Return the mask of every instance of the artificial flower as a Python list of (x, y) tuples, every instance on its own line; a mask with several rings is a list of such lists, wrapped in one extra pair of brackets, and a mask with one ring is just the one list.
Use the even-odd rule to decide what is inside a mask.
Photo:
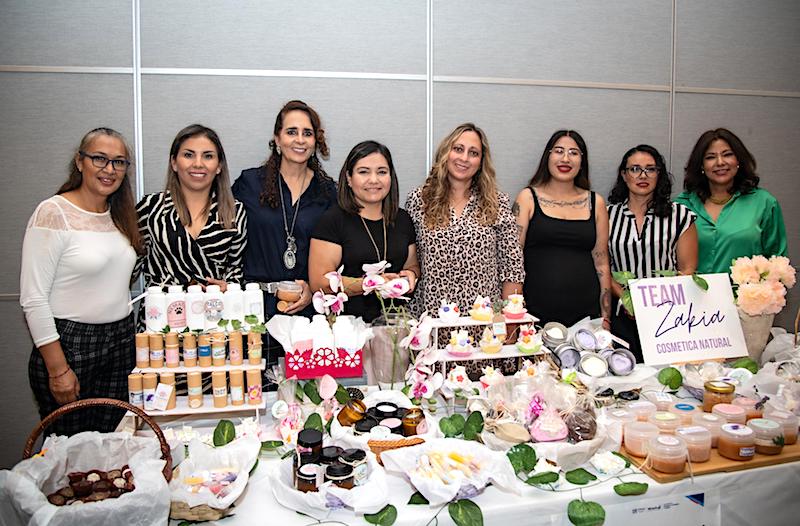
[(429, 346), (432, 327), (432, 322), (431, 318), (427, 316), (427, 312), (424, 312), (420, 317), (419, 321), (411, 320), (408, 322), (409, 330), (409, 334), (401, 340), (399, 345), (404, 348), (409, 348), (416, 351), (425, 349)]
[(790, 288), (794, 286), (796, 281), (796, 269), (790, 265), (790, 261), (787, 257), (781, 256), (774, 256), (770, 258), (770, 270), (767, 279), (779, 281), (784, 284), (786, 288)]
[(731, 277), (734, 283), (738, 285), (743, 285), (749, 283), (757, 283), (761, 278), (754, 262), (749, 258), (745, 257), (741, 257), (736, 259), (731, 267)]
[(329, 281), (329, 285), (332, 292), (336, 292), (343, 289), (343, 282), (341, 273), (343, 272), (343, 264), (335, 271), (328, 272), (323, 276)]
[(384, 260), (377, 263), (367, 264), (362, 265), (362, 269), (364, 273), (368, 276), (379, 275), (384, 273), (391, 265), (391, 264)]
[(379, 274), (367, 274), (362, 281), (362, 287), (364, 294), (368, 294), (382, 287), (386, 282), (385, 278)]
[(406, 278), (395, 278), (385, 283), (378, 289), (380, 294), (383, 298), (408, 300), (409, 298), (403, 295), (410, 290), (410, 284)]

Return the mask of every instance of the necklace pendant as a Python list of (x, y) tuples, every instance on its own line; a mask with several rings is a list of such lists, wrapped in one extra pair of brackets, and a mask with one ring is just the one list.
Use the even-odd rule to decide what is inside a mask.
[(296, 265), (296, 258), (295, 251), (290, 247), (283, 253), (283, 258), (284, 266), (289, 270), (293, 269)]

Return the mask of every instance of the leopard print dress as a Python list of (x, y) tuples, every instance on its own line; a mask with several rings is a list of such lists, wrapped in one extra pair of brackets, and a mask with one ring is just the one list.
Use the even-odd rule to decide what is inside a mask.
[[(442, 299), (457, 303), (463, 314), (469, 311), (477, 295), (488, 296), (493, 300), (501, 298), (502, 282), (524, 283), (523, 256), (517, 232), (517, 225), (511, 211), (509, 195), (498, 192), (499, 210), (495, 224), (483, 226), (476, 219), (478, 200), (474, 190), (461, 215), (457, 217), (451, 207), (449, 225), (445, 228), (432, 230), (425, 227), (422, 209), (421, 187), (409, 193), (406, 203), (406, 209), (412, 218), (417, 234), (417, 252), (421, 268), (421, 276), (409, 309), (417, 317), (424, 311), (435, 317)], [(480, 376), (482, 368), (488, 365), (501, 366), (504, 374), (513, 373), (517, 367), (517, 359), (475, 361), (463, 363), (473, 380)], [(449, 336), (446, 330), (439, 330), (440, 345), (444, 346)], [(476, 340), (480, 339), (481, 328), (476, 328), (472, 335)]]

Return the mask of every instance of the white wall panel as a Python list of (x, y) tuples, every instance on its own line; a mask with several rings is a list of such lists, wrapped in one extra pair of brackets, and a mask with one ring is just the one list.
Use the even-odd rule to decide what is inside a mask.
[(207, 0), (182, 0), (166, 2), (158, 0), (142, 0), (142, 63), (143, 67), (223, 68), (346, 71), (425, 74), (426, 60), (426, 4), (425, 0), (327, 1), (290, 2), (238, 1), (234, 3)]
[(9, 0), (2, 2), (2, 15), (0, 19), (0, 64), (10, 65), (130, 67), (132, 63), (132, 12), (130, 0)]

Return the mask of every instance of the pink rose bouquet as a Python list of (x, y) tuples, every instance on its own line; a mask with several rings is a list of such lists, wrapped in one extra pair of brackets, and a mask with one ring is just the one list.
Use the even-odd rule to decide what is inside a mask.
[(751, 258), (743, 257), (735, 259), (731, 268), (731, 277), (733, 281), (736, 294), (736, 304), (745, 313), (751, 316), (778, 314), (786, 304), (786, 291), (796, 283), (796, 270), (791, 266), (788, 258), (781, 256), (773, 256), (768, 259), (763, 256), (758, 255)]

